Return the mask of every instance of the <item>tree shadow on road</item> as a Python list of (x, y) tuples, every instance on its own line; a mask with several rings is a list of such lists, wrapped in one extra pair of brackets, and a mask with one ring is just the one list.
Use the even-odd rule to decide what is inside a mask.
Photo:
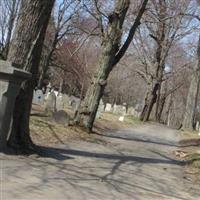
[(116, 154), (98, 153), (91, 152), (87, 151), (72, 149), (65, 149), (50, 147), (46, 147), (38, 146), (39, 152), (40, 152), (39, 155), (42, 156), (47, 157), (51, 157), (57, 159), (55, 155), (59, 156), (58, 157), (58, 161), (60, 159), (60, 155), (67, 156), (77, 156), (93, 158), (105, 159), (112, 160), (116, 160), (128, 162), (129, 161), (134, 161), (140, 163), (151, 163), (156, 164), (158, 163), (178, 165), (182, 166), (185, 165), (185, 162), (173, 159), (168, 157), (164, 157), (164, 159), (156, 158), (143, 157), (135, 156), (120, 155)]
[(159, 138), (147, 138), (141, 135), (140, 137), (140, 135), (128, 134), (131, 136), (125, 135), (121, 136), (115, 135), (113, 133), (113, 135), (105, 133), (103, 134), (95, 132), (93, 134), (98, 136), (110, 138), (123, 140), (139, 142), (154, 144), (169, 146), (174, 147), (188, 147), (192, 145), (190, 144), (182, 144), (178, 142), (172, 141), (163, 140)]

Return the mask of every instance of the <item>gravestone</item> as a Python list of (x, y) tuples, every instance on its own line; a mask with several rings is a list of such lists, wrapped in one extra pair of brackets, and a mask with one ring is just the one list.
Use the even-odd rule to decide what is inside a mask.
[(195, 126), (195, 130), (198, 131), (199, 131), (199, 121), (197, 121)]
[(134, 107), (129, 107), (127, 113), (129, 115), (133, 115), (134, 117), (135, 111)]
[(113, 113), (124, 116), (126, 113), (126, 107), (121, 105), (114, 105), (113, 112)]
[(53, 113), (53, 118), (56, 123), (66, 126), (68, 126), (70, 121), (70, 117), (65, 111), (61, 110), (58, 111)]
[(119, 119), (119, 121), (123, 122), (125, 117), (124, 116), (120, 116)]
[(97, 119), (99, 119), (101, 115), (104, 110), (104, 104), (101, 98), (99, 105), (96, 116)]
[(33, 103), (35, 104), (42, 105), (44, 102), (44, 95), (42, 90), (36, 90), (35, 92), (34, 90), (33, 99)]
[(108, 103), (107, 103), (105, 108), (105, 112), (111, 112), (112, 108), (112, 105)]
[(16, 68), (14, 68), (12, 63), (0, 60), (0, 144), (1, 152), (6, 146), (7, 140), (7, 136), (8, 136), (11, 123), (12, 119), (12, 115), (14, 107), (15, 100), (20, 88), (22, 82), (27, 79), (31, 78), (31, 74), (23, 70)]
[(70, 99), (70, 105), (74, 111), (77, 111), (79, 107), (81, 102), (80, 98), (74, 97), (76, 96), (71, 96)]
[(51, 90), (51, 83), (49, 83), (46, 88), (45, 94), (44, 97), (45, 101), (47, 99), (49, 94), (50, 94)]
[(64, 109), (68, 108), (70, 105), (70, 99), (68, 95), (64, 94), (63, 94), (62, 98), (63, 96), (63, 105)]
[(56, 96), (53, 90), (49, 95), (47, 99), (46, 98), (45, 107), (45, 112), (47, 115), (51, 115), (52, 113), (56, 111)]
[(65, 109), (64, 108), (63, 98), (61, 94), (60, 95), (56, 97), (56, 109), (57, 111)]

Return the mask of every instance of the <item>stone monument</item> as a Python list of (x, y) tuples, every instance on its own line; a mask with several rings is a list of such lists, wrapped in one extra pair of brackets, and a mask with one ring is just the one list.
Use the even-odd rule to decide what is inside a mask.
[(21, 86), (22, 82), (30, 78), (31, 78), (31, 74), (23, 70), (14, 67), (12, 63), (5, 61), (0, 60), (0, 147), (2, 151), (6, 146), (8, 136), (11, 123), (15, 100)]

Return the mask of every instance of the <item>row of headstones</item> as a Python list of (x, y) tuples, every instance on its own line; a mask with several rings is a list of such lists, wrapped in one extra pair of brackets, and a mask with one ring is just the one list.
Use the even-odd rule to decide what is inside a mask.
[[(74, 96), (69, 96), (65, 94), (60, 93), (59, 95), (57, 91), (52, 91), (45, 94), (44, 94), (42, 90), (38, 90), (34, 91), (33, 99), (33, 103), (39, 105), (44, 106), (46, 112), (54, 112), (65, 109), (70, 108), (74, 111), (76, 112), (78, 109), (81, 101), (80, 98), (78, 98)], [(104, 110), (104, 106), (105, 107), (102, 100), (101, 99), (100, 104), (97, 113), (96, 117), (99, 118), (100, 118), (101, 114)]]
[(107, 103), (105, 107), (105, 112), (110, 112), (121, 116), (130, 115), (137, 117), (139, 117), (140, 113), (139, 109), (137, 107), (139, 106), (134, 107), (136, 108), (132, 107), (128, 107), (127, 109), (126, 105), (118, 105), (114, 104), (113, 107), (111, 104)]
[(60, 94), (56, 91), (52, 91), (45, 94), (44, 95), (42, 90), (37, 90), (34, 92), (33, 99), (33, 103), (38, 105), (45, 106), (45, 109), (53, 112), (69, 108), (71, 108), (75, 111), (77, 110), (80, 104), (80, 99), (76, 97), (72, 96), (69, 96), (65, 94), (60, 93)]
[[(36, 90), (34, 93), (33, 99), (33, 103), (35, 104), (44, 105), (46, 110), (54, 112), (57, 111), (69, 108), (72, 108), (72, 110), (77, 111), (79, 107), (80, 103), (80, 98), (78, 98), (74, 96), (69, 96), (65, 94), (60, 93), (60, 95), (57, 91), (53, 91), (53, 90), (50, 92), (48, 91), (44, 94), (42, 90)], [(102, 100), (101, 99), (99, 106), (96, 117), (100, 119), (101, 113), (106, 112), (110, 112), (121, 116), (130, 115), (137, 117), (138, 117), (140, 113), (137, 108), (132, 107), (128, 107), (128, 110), (125, 104), (123, 105), (118, 105), (114, 104), (113, 107), (110, 103), (104, 104)]]

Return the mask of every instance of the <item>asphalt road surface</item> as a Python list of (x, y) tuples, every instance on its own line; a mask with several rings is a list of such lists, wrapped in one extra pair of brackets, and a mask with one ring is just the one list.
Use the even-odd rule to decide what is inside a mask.
[(177, 200), (200, 200), (200, 186), (191, 179), (184, 175), (184, 162), (178, 161), (173, 157), (172, 152), (178, 148), (179, 135), (176, 131), (160, 125), (149, 125), (125, 130), (121, 130), (116, 132), (106, 133), (102, 136), (96, 135), (97, 139), (93, 142), (75, 141), (68, 144), (49, 148), (42, 147), (42, 156), (31, 156), (27, 157), (17, 156), (11, 156), (0, 154), (1, 170), (1, 192), (0, 199), (3, 200), (96, 200)]

